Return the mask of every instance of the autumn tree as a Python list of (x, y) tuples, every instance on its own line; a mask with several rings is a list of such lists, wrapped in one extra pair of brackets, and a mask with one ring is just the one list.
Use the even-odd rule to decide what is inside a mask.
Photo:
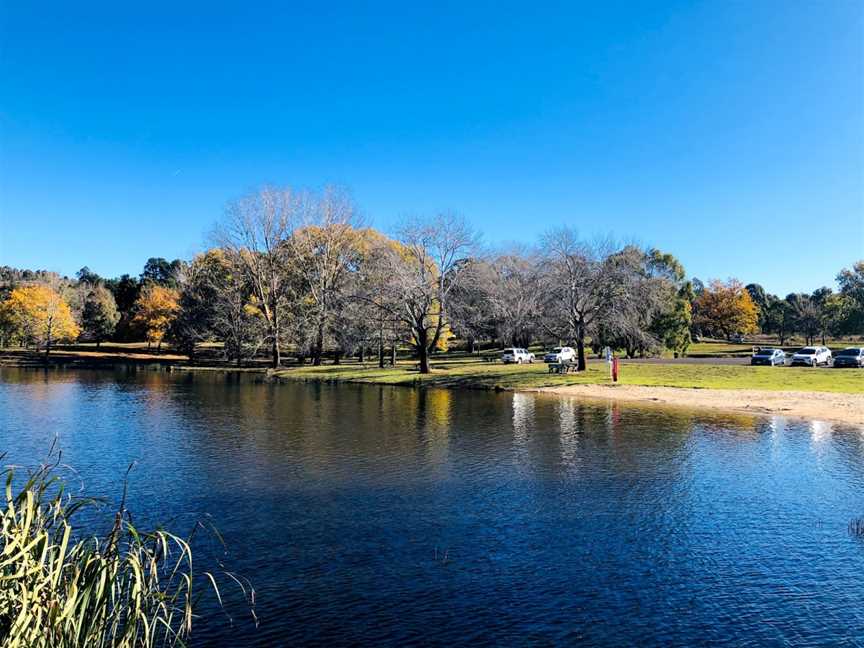
[(156, 343), (157, 351), (161, 351), (161, 344), (169, 328), (176, 317), (179, 310), (179, 293), (176, 289), (164, 287), (156, 284), (149, 284), (143, 289), (135, 306), (134, 324), (141, 328), (144, 332), (148, 345)]
[(411, 336), (405, 333), (406, 325), (401, 314), (401, 303), (399, 293), (391, 288), (394, 278), (389, 269), (397, 262), (392, 256), (397, 254), (398, 244), (374, 229), (365, 229), (360, 232), (358, 243), (360, 254), (360, 260), (357, 270), (353, 275), (350, 292), (356, 316), (372, 324), (374, 329), (371, 336), (377, 347), (378, 366), (382, 369), (385, 365), (385, 347), (390, 346), (390, 362), (395, 364), (396, 346), (399, 340)]
[(4, 309), (23, 340), (32, 342), (45, 349), (46, 359), (54, 343), (59, 341), (74, 340), (79, 335), (80, 330), (73, 317), (70, 307), (58, 292), (47, 286), (39, 284), (17, 288), (12, 291), (5, 303)]
[(83, 331), (89, 338), (95, 340), (98, 349), (103, 340), (112, 335), (120, 317), (114, 297), (108, 289), (98, 283), (94, 283), (85, 300), (82, 313), (82, 325)]
[(345, 191), (330, 187), (322, 195), (311, 197), (303, 214), (305, 220), (288, 239), (287, 244), (293, 256), (293, 269), (299, 278), (301, 297), (300, 303), (306, 311), (304, 317), (313, 328), (312, 351), (313, 365), (320, 365), (325, 343), (325, 336), (331, 328), (351, 271), (356, 269), (360, 254), (358, 226), (360, 222), (354, 203)]
[(711, 335), (721, 335), (727, 338), (736, 333), (744, 334), (755, 333), (758, 329), (758, 309), (750, 294), (738, 280), (731, 279), (726, 282), (715, 280), (711, 282), (696, 299), (694, 303), (694, 323), (702, 330)]
[(297, 223), (301, 222), (307, 202), (306, 196), (289, 188), (280, 189), (266, 187), (258, 191), (251, 193), (229, 204), (225, 219), (215, 236), (221, 248), (229, 255), (234, 266), (242, 269), (251, 288), (253, 297), (266, 325), (268, 342), (271, 348), (271, 363), (274, 368), (281, 365), (281, 348), (286, 332), (286, 321), (296, 287), (292, 282), (291, 266), (295, 258), (288, 241)]

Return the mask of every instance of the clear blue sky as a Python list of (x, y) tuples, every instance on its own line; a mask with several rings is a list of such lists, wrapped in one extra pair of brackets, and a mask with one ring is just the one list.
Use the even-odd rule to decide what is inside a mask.
[(602, 232), (660, 247), (680, 256), (690, 275), (758, 281), (777, 294), (832, 285), (837, 270), (864, 256), (864, 6), (860, 0), (636, 3), (613, 3), (304, 3), (210, 2), (82, 3), (4, 2), (0, 8), (0, 264), (46, 268), (69, 274), (86, 264), (102, 275), (137, 274), (148, 256), (187, 257), (202, 248), (226, 201), (260, 184), (347, 185), (373, 224), (387, 230), (404, 213), (454, 207), (468, 216), (491, 243), (534, 240), (546, 229), (567, 222), (588, 235)]

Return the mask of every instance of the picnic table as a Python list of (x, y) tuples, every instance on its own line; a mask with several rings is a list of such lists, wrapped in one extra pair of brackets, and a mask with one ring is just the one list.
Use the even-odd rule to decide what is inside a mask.
[(562, 363), (549, 363), (548, 368), (549, 373), (565, 374), (569, 372), (576, 372), (578, 367), (578, 363), (574, 362), (567, 361)]

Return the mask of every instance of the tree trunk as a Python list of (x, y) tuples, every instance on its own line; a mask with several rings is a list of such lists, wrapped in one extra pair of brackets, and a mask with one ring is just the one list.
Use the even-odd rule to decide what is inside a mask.
[(469, 353), (474, 355), (476, 343), (475, 345), (475, 339), (473, 336), (469, 337)]
[(313, 366), (320, 366), (322, 361), (323, 349), (324, 327), (323, 319), (318, 325), (315, 344), (313, 350)]
[(274, 369), (279, 367), (281, 364), (281, 356), (279, 347), (278, 340), (274, 337), (271, 348), (272, 360), (272, 366)]
[[(337, 350), (334, 351), (334, 360), (333, 364), (336, 365), (340, 365), (341, 363), (341, 351), (337, 349)], [(319, 364), (320, 366), (320, 362), (319, 360)]]
[(100, 348), (101, 340), (98, 338), (97, 337), (96, 344), (96, 349), (98, 350)]
[(396, 364), (396, 357), (397, 353), (395, 341), (391, 347), (391, 353), (390, 362), (391, 366), (395, 366)]
[(421, 374), (426, 374), (430, 373), (429, 356), (428, 331), (425, 327), (415, 327), (415, 336), (416, 346), (419, 363), (419, 370)]
[(430, 369), (428, 348), (424, 345), (418, 346), (419, 360), (419, 370), (421, 374), (426, 374), (430, 373)]
[(585, 350), (585, 336), (584, 325), (580, 325), (577, 331), (577, 349), (578, 361), (577, 370), (582, 371), (586, 370), (587, 364)]
[(383, 330), (379, 337), (378, 346), (378, 364), (379, 368), (383, 369), (385, 365), (384, 355), (384, 351)]
[(361, 364), (365, 363), (365, 345), (361, 344), (359, 350), (359, 361)]

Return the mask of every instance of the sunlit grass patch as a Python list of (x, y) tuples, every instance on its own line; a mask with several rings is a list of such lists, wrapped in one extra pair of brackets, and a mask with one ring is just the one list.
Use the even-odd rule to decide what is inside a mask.
[[(418, 373), (413, 362), (403, 362), (380, 369), (372, 365), (347, 364), (285, 369), (276, 373), (281, 378), (320, 381), (344, 381), (379, 384), (498, 389), (522, 389), (575, 384), (612, 384), (608, 366), (605, 362), (590, 362), (586, 372), (561, 375), (549, 374), (546, 364), (505, 365), (463, 358), (433, 362), (433, 373), (424, 375)], [(620, 384), (714, 389), (748, 389), (778, 391), (811, 391), (853, 393), (864, 393), (864, 371), (781, 367), (758, 367), (702, 363), (696, 364), (672, 364), (629, 362), (624, 361), (621, 365)]]

